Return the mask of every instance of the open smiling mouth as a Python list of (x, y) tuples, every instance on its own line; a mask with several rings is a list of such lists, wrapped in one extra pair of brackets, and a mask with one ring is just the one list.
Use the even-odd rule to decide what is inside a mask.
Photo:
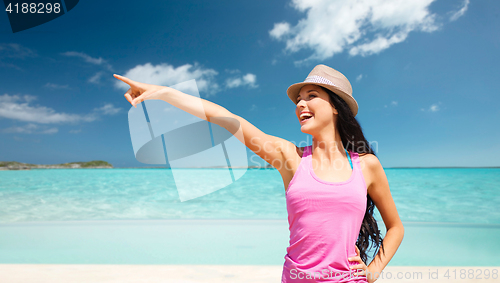
[(312, 118), (313, 118), (313, 114), (311, 113), (302, 113), (300, 116), (300, 123), (303, 123), (308, 120)]

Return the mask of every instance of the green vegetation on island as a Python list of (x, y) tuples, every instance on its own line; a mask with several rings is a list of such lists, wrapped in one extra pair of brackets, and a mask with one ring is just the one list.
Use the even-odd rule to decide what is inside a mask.
[(49, 165), (35, 164), (24, 163), (13, 161), (0, 161), (0, 170), (18, 170), (41, 169), (63, 169), (70, 168), (68, 169), (87, 168), (114, 168), (111, 164), (105, 161), (99, 160), (93, 160), (95, 161), (83, 162), (75, 162), (60, 164)]

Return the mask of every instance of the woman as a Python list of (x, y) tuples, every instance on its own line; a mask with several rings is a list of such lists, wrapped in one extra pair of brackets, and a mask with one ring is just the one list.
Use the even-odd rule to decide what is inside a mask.
[[(209, 101), (185, 94), (172, 88), (141, 83), (118, 75), (113, 76), (131, 86), (124, 96), (134, 106), (147, 99), (161, 99), (197, 117), (219, 125), (234, 133), (234, 124), (230, 121), (236, 121), (244, 134), (236, 137), (245, 145), (279, 171), (284, 183), (290, 232), (290, 244), (287, 248), (281, 282), (374, 282), (394, 255), (403, 239), (404, 229), (391, 195), (387, 179), (382, 166), (367, 142), (355, 117), (359, 106), (352, 96), (351, 84), (343, 74), (325, 65), (318, 65), (311, 72), (304, 82), (291, 85), (287, 91), (289, 97), (296, 105), (296, 115), (301, 125), (301, 131), (313, 136), (312, 145), (300, 148), (288, 141), (264, 133), (244, 119)], [(383, 240), (373, 215), (374, 203), (380, 213), (388, 230)], [(365, 264), (370, 241), (374, 244), (378, 252), (369, 265)], [(201, 99), (203, 108), (195, 107)]]

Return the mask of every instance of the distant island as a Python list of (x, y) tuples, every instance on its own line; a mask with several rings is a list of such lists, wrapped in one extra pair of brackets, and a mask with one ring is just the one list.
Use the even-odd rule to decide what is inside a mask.
[[(42, 169), (99, 169), (103, 168), (116, 169), (172, 169), (169, 167), (159, 166), (151, 167), (153, 166), (135, 167), (113, 167), (113, 165), (105, 161), (99, 160), (93, 160), (95, 161), (83, 162), (74, 162), (61, 164), (47, 165), (22, 163), (14, 161), (0, 161), (0, 170), (19, 170)], [(196, 167), (177, 167), (173, 169), (226, 169), (228, 168), (237, 169), (268, 169), (277, 170), (269, 164), (257, 166), (253, 165), (249, 166), (234, 166), (230, 167), (226, 166)], [(458, 167), (384, 167), (384, 169), (463, 169), (493, 168), (498, 169), (500, 166), (480, 167), (462, 167), (456, 166)]]
[(49, 165), (33, 164), (24, 163), (13, 161), (0, 161), (0, 170), (19, 170), (42, 169), (79, 169), (83, 168), (87, 169), (94, 168), (114, 168), (111, 164), (105, 161), (95, 160), (96, 161), (82, 162), (75, 162), (60, 164)]
[[(82, 162), (73, 162), (69, 163), (48, 165), (36, 164), (23, 163), (15, 161), (0, 161), (0, 170), (19, 170), (42, 169), (80, 169), (111, 168), (115, 168), (111, 164), (105, 161), (95, 160), (96, 161)], [(234, 166), (230, 168), (237, 169), (275, 169), (269, 164), (261, 166)], [(183, 168), (186, 169), (220, 169), (229, 168), (226, 166), (214, 166), (212, 167), (195, 167)], [(171, 169), (166, 167), (123, 167), (122, 169), (128, 168), (129, 169)], [(182, 168), (175, 168), (178, 169), (184, 169)]]

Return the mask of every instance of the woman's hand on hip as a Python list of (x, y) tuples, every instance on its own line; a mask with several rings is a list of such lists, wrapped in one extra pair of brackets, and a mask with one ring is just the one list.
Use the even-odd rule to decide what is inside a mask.
[(368, 282), (371, 283), (375, 282), (377, 279), (371, 273), (366, 265), (362, 260), (360, 256), (360, 252), (357, 246), (355, 246), (357, 256), (348, 258), (348, 260), (354, 262), (358, 262), (359, 264), (348, 267), (351, 269), (362, 270), (362, 271), (354, 273), (353, 272), (353, 276), (364, 276), (366, 277)]

